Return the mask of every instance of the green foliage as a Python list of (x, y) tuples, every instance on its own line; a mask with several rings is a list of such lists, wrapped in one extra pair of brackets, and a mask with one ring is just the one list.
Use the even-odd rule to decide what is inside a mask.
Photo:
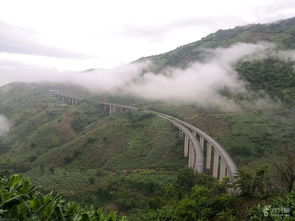
[(236, 187), (240, 189), (241, 193), (241, 195), (248, 196), (250, 196), (251, 195), (253, 191), (252, 192), (253, 183), (253, 179), (252, 175), (248, 171), (244, 169), (240, 169), (238, 173), (237, 179), (235, 183)]
[(254, 91), (258, 91), (263, 90), (268, 93), (271, 97), (275, 99), (279, 99), (289, 105), (294, 104), (295, 99), (295, 80), (294, 61), (284, 61), (275, 56), (264, 59), (251, 61), (240, 62), (237, 66), (237, 70), (242, 78), (251, 83), (247, 86)]
[[(193, 173), (192, 169), (186, 169), (177, 175), (177, 170), (185, 165), (187, 160), (183, 158), (183, 142), (177, 138), (176, 133), (167, 122), (149, 114), (140, 111), (136, 112), (123, 113), (117, 112), (109, 117), (101, 108), (89, 103), (83, 103), (78, 106), (70, 106), (58, 103), (40, 95), (42, 102), (36, 101), (34, 108), (38, 109), (39, 113), (31, 112), (30, 108), (23, 108), (20, 100), (16, 110), (11, 115), (13, 119), (19, 119), (18, 126), (12, 128), (18, 136), (10, 135), (9, 142), (2, 144), (7, 148), (0, 158), (1, 168), (8, 168), (10, 172), (27, 168), (23, 172), (32, 177), (34, 183), (43, 186), (45, 192), (49, 192), (54, 189), (60, 192), (67, 198), (76, 200), (83, 204), (95, 204), (100, 207), (113, 208), (120, 210), (132, 217), (137, 216), (141, 218), (136, 220), (174, 220), (178, 217), (200, 217), (204, 220), (236, 220), (238, 216), (236, 213), (238, 206), (233, 205), (234, 198), (224, 194), (226, 185), (209, 176)], [(263, 154), (278, 150), (282, 143), (294, 143), (294, 137), (291, 129), (295, 127), (291, 120), (292, 112), (281, 110), (270, 114), (267, 121), (265, 115), (257, 111), (241, 113), (226, 113), (213, 110), (205, 110), (197, 108), (191, 105), (175, 106), (159, 103), (147, 103), (141, 100), (138, 104), (157, 108), (161, 111), (173, 114), (183, 119), (187, 119), (217, 139), (230, 153), (239, 164), (247, 164), (254, 167)], [(266, 171), (258, 169), (256, 175), (251, 175), (250, 196), (266, 197), (268, 190), (268, 176)], [(81, 119), (81, 129), (71, 130), (73, 116)], [(46, 166), (44, 174), (40, 174), (39, 166), (43, 161)], [(47, 103), (48, 107), (39, 108), (38, 104)], [(28, 117), (31, 121), (22, 121), (20, 117)], [(190, 204), (197, 205), (195, 209), (189, 210)], [(90, 182), (89, 177), (95, 177), (95, 182)], [(69, 157), (69, 162), (64, 163), (65, 157)], [(187, 215), (181, 208), (188, 208)], [(118, 102), (122, 102), (121, 97), (116, 97)], [(59, 136), (59, 142), (52, 142)], [(49, 171), (54, 165), (54, 172)], [(178, 207), (179, 214), (174, 213)], [(125, 102), (131, 102), (126, 97)], [(32, 156), (38, 156), (33, 161)], [(178, 204), (183, 200), (183, 204)]]
[(153, 145), (149, 139), (148, 140), (144, 134), (140, 134), (139, 136), (134, 137), (128, 142), (127, 147), (124, 151), (128, 152), (125, 154), (130, 154), (131, 152), (136, 156), (146, 156), (150, 150), (152, 145)]
[(88, 178), (88, 180), (90, 184), (94, 184), (95, 181), (95, 177), (92, 177), (92, 176)]
[(0, 177), (0, 218), (3, 219), (32, 220), (74, 220), (78, 221), (87, 220), (112, 221), (126, 220), (126, 217), (119, 217), (116, 213), (112, 212), (107, 213), (102, 210), (96, 210), (92, 207), (88, 208), (82, 208), (77, 203), (65, 201), (60, 195), (57, 195), (52, 192), (44, 196), (34, 185), (33, 186), (27, 178), (20, 175), (14, 175), (8, 178), (4, 177)]
[(191, 169), (186, 168), (179, 171), (177, 179), (172, 186), (164, 188), (165, 194), (161, 197), (155, 197), (150, 202), (150, 209), (139, 214), (137, 214), (137, 220), (167, 220), (180, 221), (185, 220), (189, 221), (202, 220), (239, 220), (237, 214), (234, 212), (236, 204), (236, 198), (225, 193), (225, 188), (222, 192), (217, 186), (223, 185), (216, 180), (209, 178), (209, 176), (202, 174), (193, 174)]
[(251, 196), (256, 195), (262, 197), (269, 195), (273, 191), (271, 188), (272, 184), (270, 180), (270, 175), (268, 172), (268, 166), (264, 165), (259, 166), (261, 167), (256, 168), (255, 173), (255, 175), (252, 175), (249, 170), (245, 169), (240, 169), (238, 172), (235, 183), (234, 184), (235, 188), (239, 189), (242, 196)]
[(180, 193), (186, 193), (190, 192), (192, 188), (196, 185), (198, 185), (208, 187), (214, 191), (216, 193), (224, 192), (225, 191), (225, 187), (222, 183), (218, 183), (214, 177), (203, 174), (197, 174), (190, 168), (179, 169), (177, 176), (176, 184), (175, 185), (176, 189), (180, 191)]
[(154, 64), (153, 71), (157, 73), (164, 70), (165, 68), (170, 67), (185, 68), (193, 62), (206, 60), (207, 58), (211, 56), (210, 52), (203, 50), (208, 48), (227, 47), (240, 42), (253, 43), (264, 41), (275, 43), (279, 49), (294, 49), (295, 47), (294, 31), (295, 27), (295, 18), (291, 18), (270, 24), (261, 24), (241, 26), (226, 30), (220, 30), (205, 37), (198, 41), (184, 45), (166, 53), (148, 57), (141, 58), (137, 61), (151, 60)]

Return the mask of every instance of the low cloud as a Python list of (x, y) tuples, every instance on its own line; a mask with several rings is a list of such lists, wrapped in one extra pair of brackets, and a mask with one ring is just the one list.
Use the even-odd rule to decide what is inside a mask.
[[(214, 106), (226, 109), (237, 110), (241, 105), (220, 94), (220, 91), (226, 88), (233, 93), (247, 93), (245, 82), (240, 79), (234, 68), (234, 64), (241, 59), (250, 59), (254, 57), (259, 57), (273, 46), (266, 44), (252, 44), (240, 43), (228, 48), (207, 49), (207, 51), (211, 56), (204, 62), (195, 62), (185, 69), (168, 68), (157, 74), (148, 71), (153, 64), (149, 62), (128, 64), (109, 70), (95, 70), (88, 72), (77, 73), (71, 72), (58, 72), (54, 70), (42, 69), (34, 69), (34, 67), (13, 66), (7, 65), (6, 69), (4, 68), (5, 64), (0, 65), (0, 84), (6, 81), (18, 80), (21, 81), (48, 81), (71, 82), (88, 88), (94, 91), (108, 93), (115, 95), (130, 95), (151, 100), (156, 100), (172, 102), (189, 103), (204, 106)], [(257, 107), (270, 105), (274, 104), (268, 99), (262, 98), (255, 101), (258, 104), (250, 104)]]
[(3, 136), (4, 136), (8, 133), (11, 126), (11, 124), (8, 119), (8, 118), (3, 115), (0, 115), (0, 137)]
[[(105, 71), (94, 71), (78, 76), (77, 75), (72, 79), (75, 83), (85, 85), (95, 90), (117, 94), (131, 95), (147, 99), (183, 103), (189, 103), (204, 106), (217, 106), (226, 109), (239, 109), (239, 105), (220, 94), (220, 90), (225, 88), (233, 93), (246, 93), (245, 82), (239, 79), (238, 73), (234, 70), (233, 65), (242, 58), (258, 56), (271, 46), (264, 44), (249, 44), (241, 43), (228, 48), (221, 48), (206, 50), (212, 57), (205, 62), (196, 62), (185, 69), (178, 69), (168, 68), (157, 74), (150, 72), (144, 72), (151, 65), (150, 63), (132, 64), (126, 65), (113, 70)], [(259, 106), (267, 102), (259, 100)]]

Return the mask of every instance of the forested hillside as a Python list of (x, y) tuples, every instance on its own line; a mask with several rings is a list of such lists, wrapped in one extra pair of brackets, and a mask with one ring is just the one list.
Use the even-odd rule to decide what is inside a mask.
[[(106, 220), (121, 220), (113, 213), (106, 213), (101, 210), (85, 209), (75, 204), (67, 203), (58, 195), (46, 194), (54, 190), (61, 194), (68, 200), (78, 201), (83, 206), (92, 205), (126, 215), (132, 220), (173, 220), (177, 221), (214, 220), (266, 220), (264, 216), (265, 208), (274, 211), (278, 208), (289, 208), (286, 214), (294, 217), (294, 191), (295, 111), (295, 62), (292, 56), (287, 57), (283, 56), (285, 52), (291, 53), (295, 46), (295, 17), (274, 23), (243, 26), (228, 30), (220, 30), (200, 40), (163, 54), (139, 59), (138, 61), (151, 60), (151, 70), (156, 74), (166, 74), (162, 71), (171, 68), (185, 69), (195, 62), (206, 62), (210, 57), (214, 48), (226, 48), (240, 42), (259, 44), (263, 42), (273, 43), (263, 56), (241, 59), (231, 66), (237, 74), (237, 80), (243, 82), (244, 92), (231, 90), (225, 86), (218, 91), (219, 95), (234, 103), (239, 108), (227, 110), (217, 106), (203, 106), (193, 102), (176, 102), (146, 99), (132, 95), (128, 96), (118, 93), (97, 93), (76, 85), (59, 83), (27, 83), (15, 82), (0, 88), (0, 116), (5, 116), (10, 124), (9, 132), (0, 137), (0, 167), (2, 174), (0, 186), (0, 218), (15, 218), (24, 217), (28, 220), (32, 217), (49, 217), (50, 210), (53, 217), (61, 217), (72, 209), (71, 216), (75, 213), (79, 214), (77, 220), (87, 220), (83, 214), (91, 214), (99, 220), (99, 216), (110, 217)], [(187, 160), (183, 156), (183, 140), (179, 138), (178, 131), (166, 121), (141, 109), (156, 110), (179, 118), (191, 123), (216, 139), (231, 156), (240, 170), (235, 183), (229, 183), (227, 179), (220, 181), (205, 174), (194, 174), (191, 169), (186, 168)], [(98, 101), (137, 106), (140, 110), (132, 112), (120, 112), (110, 115)], [(63, 103), (49, 93), (50, 89), (58, 89), (62, 94), (78, 98), (80, 102), (78, 106)], [(240, 188), (241, 197), (227, 194), (230, 188)], [(17, 173), (30, 177), (33, 184), (21, 176), (8, 176)], [(41, 189), (37, 191), (34, 185), (40, 185)], [(53, 206), (46, 210), (48, 203)], [(276, 220), (275, 214), (270, 220)]]
[(220, 47), (228, 47), (236, 43), (244, 42), (245, 43), (254, 43), (267, 42), (276, 44), (276, 50), (290, 50), (295, 49), (295, 18), (288, 19), (267, 24), (256, 24), (238, 27), (226, 30), (220, 30), (205, 37), (198, 41), (185, 45), (181, 46), (174, 50), (163, 54), (140, 58), (138, 61), (149, 60), (156, 64), (156, 70), (161, 70), (167, 66), (178, 67), (186, 67), (190, 63), (199, 60), (204, 60), (209, 53), (205, 49), (210, 49)]
[[(13, 126), (5, 139), (1, 139), (1, 152), (0, 162), (1, 168), (7, 170), (10, 174), (21, 173), (31, 176), (34, 183), (41, 185), (44, 191), (56, 190), (68, 198), (77, 200), (85, 204), (94, 204), (98, 206), (107, 206), (124, 211), (140, 207), (145, 207), (149, 198), (157, 193), (159, 185), (172, 182), (176, 177), (176, 171), (186, 164), (182, 154), (182, 145), (177, 132), (165, 121), (151, 114), (140, 112), (119, 113), (111, 116), (98, 104), (85, 100), (77, 106), (60, 103), (56, 98), (49, 94), (49, 88), (59, 88), (61, 85), (49, 84), (28, 84), (16, 83), (1, 88), (0, 96), (1, 102), (1, 113), (9, 118)], [(88, 94), (81, 89), (74, 86), (66, 86), (60, 89), (68, 94), (72, 91), (79, 92), (82, 97)]]

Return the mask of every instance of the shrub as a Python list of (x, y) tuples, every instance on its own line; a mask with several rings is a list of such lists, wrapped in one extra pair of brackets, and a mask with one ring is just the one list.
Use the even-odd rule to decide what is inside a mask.
[(83, 208), (75, 202), (70, 202), (66, 201), (59, 195), (55, 194), (52, 192), (46, 195), (43, 195), (36, 186), (32, 185), (29, 179), (20, 175), (14, 175), (8, 178), (1, 176), (0, 179), (0, 190), (1, 194), (0, 203), (0, 219), (5, 220), (22, 220), (26, 221), (33, 220), (76, 220), (111, 221), (127, 221), (126, 217), (120, 217), (114, 212), (106, 212), (102, 209), (96, 210), (92, 207), (88, 208)]
[(88, 178), (88, 180), (90, 184), (94, 184), (95, 181), (95, 177), (92, 177), (92, 176)]

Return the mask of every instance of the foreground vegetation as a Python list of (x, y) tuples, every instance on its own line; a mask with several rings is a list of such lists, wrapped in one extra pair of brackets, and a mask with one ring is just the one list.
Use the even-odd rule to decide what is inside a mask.
[[(233, 221), (244, 220), (257, 221), (282, 220), (286, 221), (295, 220), (295, 192), (291, 192), (278, 197), (273, 197), (260, 190), (253, 192), (248, 192), (248, 183), (253, 188), (259, 187), (264, 184), (266, 174), (257, 173), (253, 178), (257, 181), (251, 184), (245, 178), (245, 170), (232, 187), (225, 181), (219, 182), (212, 177), (202, 174), (194, 174), (193, 170), (187, 168), (179, 171), (175, 182), (162, 186), (161, 192), (156, 197), (149, 199), (149, 208), (138, 212), (128, 218), (129, 220), (142, 221), (164, 220), (177, 221), (193, 221), (197, 220), (204, 221), (214, 220), (219, 221)], [(28, 178), (18, 175), (14, 175), (7, 177), (2, 175), (0, 179), (0, 218), (5, 219), (30, 220), (67, 220), (86, 221), (90, 220), (109, 221), (120, 221), (127, 220), (125, 216), (120, 216), (115, 212), (107, 212), (102, 209), (96, 209), (92, 206), (83, 208), (77, 203), (64, 200), (61, 195), (51, 192), (47, 194), (43, 194), (38, 187), (32, 185)], [(243, 191), (241, 196), (233, 196), (226, 193), (227, 188), (239, 188)]]
[(51, 192), (47, 194), (42, 194), (36, 186), (32, 185), (28, 178), (18, 175), (14, 175), (8, 178), (1, 176), (0, 181), (0, 219), (23, 220), (62, 220), (85, 221), (89, 220), (106, 221), (119, 221), (128, 220), (124, 217), (120, 217), (114, 212), (106, 212), (102, 210), (96, 210), (92, 207), (84, 208), (75, 202), (67, 202), (58, 194)]

